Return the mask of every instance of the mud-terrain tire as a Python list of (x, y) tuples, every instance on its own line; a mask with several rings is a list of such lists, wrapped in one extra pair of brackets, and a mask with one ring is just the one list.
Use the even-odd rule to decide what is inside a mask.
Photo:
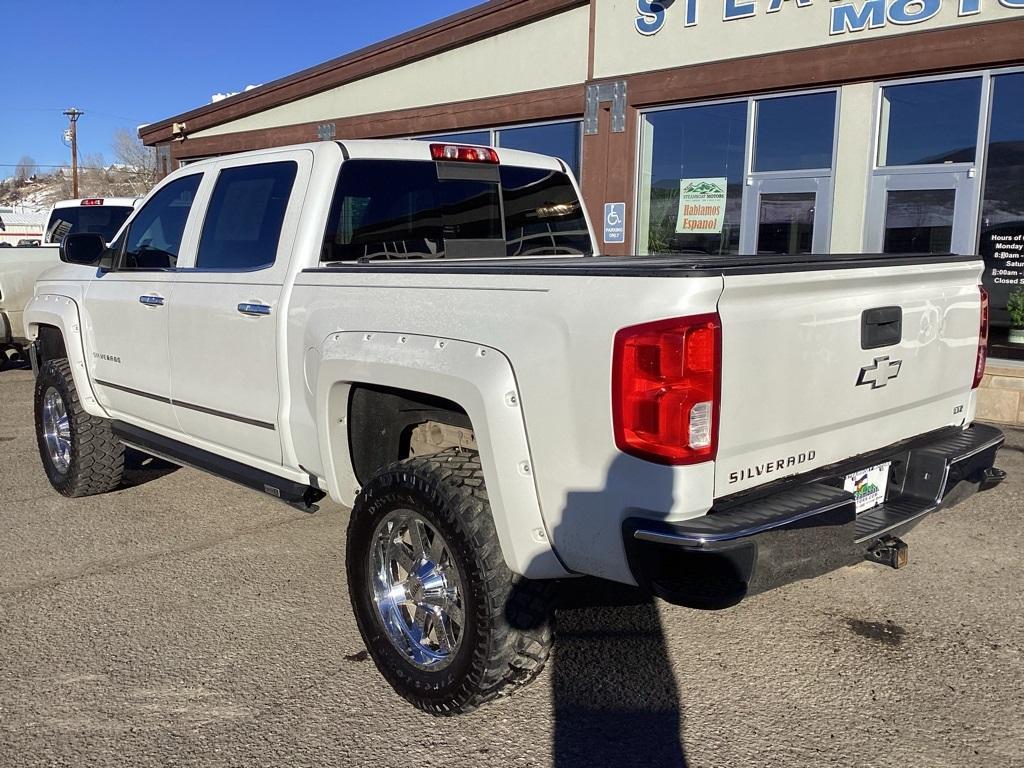
[(67, 497), (82, 497), (104, 493), (117, 489), (123, 481), (125, 447), (112, 433), (109, 421), (89, 415), (81, 407), (68, 360), (63, 358), (45, 361), (35, 382), (34, 407), (37, 442), (42, 463), (49, 481), (55, 490)]
[[(513, 574), (505, 563), (490, 510), (482, 469), (477, 454), (449, 451), (434, 456), (408, 459), (379, 470), (360, 492), (348, 526), (347, 572), (350, 597), (360, 632), (373, 661), (390, 685), (414, 706), (435, 716), (462, 714), (532, 681), (542, 670), (553, 644), (553, 584), (528, 580)], [(426, 642), (417, 644), (405, 630), (417, 633)], [(438, 587), (432, 603), (427, 595), (431, 585)], [(413, 529), (420, 530), (421, 542), (418, 552)], [(429, 615), (417, 629), (415, 623), (420, 615)], [(443, 633), (449, 639), (445, 646), (439, 642)], [(409, 601), (394, 596), (396, 590)]]

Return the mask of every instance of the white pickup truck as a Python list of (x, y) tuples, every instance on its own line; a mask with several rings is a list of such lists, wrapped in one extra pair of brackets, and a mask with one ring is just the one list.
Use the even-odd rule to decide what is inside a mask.
[(351, 507), (346, 581), (366, 647), (388, 682), (411, 703), (435, 715), (462, 712), (534, 678), (552, 644), (549, 597), (552, 580), (586, 575), (635, 585), (677, 604), (707, 608), (733, 605), (748, 595), (867, 559), (901, 567), (907, 558), (900, 536), (929, 514), (1005, 477), (993, 464), (1004, 436), (992, 427), (972, 424), (985, 357), (988, 312), (979, 259), (955, 256), (598, 257), (576, 183), (561, 161), (519, 151), (415, 142), (345, 141), (262, 151), (195, 163), (170, 175), (150, 194), (109, 247), (99, 236), (71, 235), (61, 247), (66, 265), (40, 279), (25, 314), (36, 372), (35, 409), (40, 457), (54, 489), (70, 497), (109, 491), (121, 483), (126, 446), (212, 472), (307, 510), (326, 494)]
[(86, 198), (58, 202), (52, 207), (46, 223), (41, 244), (33, 246), (23, 246), (7, 251), (0, 251), (0, 364), (4, 361), (8, 352), (20, 352), (27, 341), (23, 323), (23, 309), (32, 296), (34, 282), (42, 272), (59, 264), (58, 246), (65, 235), (76, 233), (96, 233), (110, 241), (132, 212), (136, 198)]

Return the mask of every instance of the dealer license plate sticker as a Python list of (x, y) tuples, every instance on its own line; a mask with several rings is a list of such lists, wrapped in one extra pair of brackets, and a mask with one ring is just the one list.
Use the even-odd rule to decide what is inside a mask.
[(844, 488), (855, 495), (856, 511), (858, 515), (883, 503), (885, 499), (891, 461), (850, 474), (846, 477)]

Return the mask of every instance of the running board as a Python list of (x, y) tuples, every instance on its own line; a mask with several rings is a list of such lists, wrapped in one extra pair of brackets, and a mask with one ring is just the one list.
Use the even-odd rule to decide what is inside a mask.
[(309, 485), (295, 482), (134, 426), (115, 420), (111, 425), (113, 433), (126, 445), (176, 464), (197, 469), (275, 498), (298, 510), (311, 513), (317, 511), (316, 503), (327, 495), (322, 491)]

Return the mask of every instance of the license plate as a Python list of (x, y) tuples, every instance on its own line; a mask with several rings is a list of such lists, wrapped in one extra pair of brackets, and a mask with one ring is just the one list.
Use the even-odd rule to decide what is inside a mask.
[(856, 511), (858, 515), (883, 503), (885, 499), (891, 462), (873, 466), (846, 476), (844, 489), (854, 494), (856, 506)]

